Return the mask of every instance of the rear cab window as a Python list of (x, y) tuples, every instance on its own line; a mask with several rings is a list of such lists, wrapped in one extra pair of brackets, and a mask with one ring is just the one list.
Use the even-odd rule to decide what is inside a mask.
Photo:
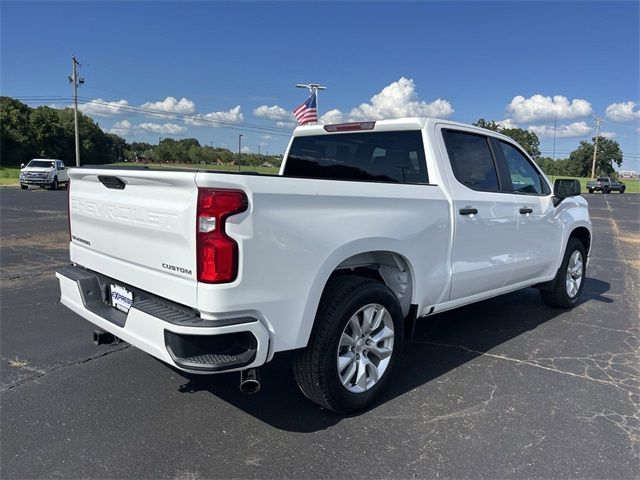
[(325, 134), (295, 137), (287, 157), (283, 175), (289, 177), (297, 177), (321, 179), (401, 183), (412, 184), (429, 184), (421, 130), (392, 131)]

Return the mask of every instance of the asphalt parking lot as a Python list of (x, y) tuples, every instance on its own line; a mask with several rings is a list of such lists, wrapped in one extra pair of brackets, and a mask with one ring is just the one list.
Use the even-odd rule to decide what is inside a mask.
[(570, 312), (544, 307), (533, 288), (432, 317), (418, 324), (415, 339), (407, 345), (389, 393), (374, 409), (356, 416), (342, 417), (319, 410), (299, 393), (285, 358), (277, 359), (263, 369), (263, 389), (250, 397), (238, 392), (238, 374), (187, 378), (126, 344), (96, 347), (91, 340), (92, 326), (60, 305), (54, 269), (67, 263), (66, 192), (1, 188), (1, 238), (0, 299), (1, 401), (0, 476), (4, 478), (261, 478), (270, 477), (371, 478), (639, 478), (640, 474), (640, 255), (640, 195), (587, 195), (594, 223), (595, 237), (582, 303)]

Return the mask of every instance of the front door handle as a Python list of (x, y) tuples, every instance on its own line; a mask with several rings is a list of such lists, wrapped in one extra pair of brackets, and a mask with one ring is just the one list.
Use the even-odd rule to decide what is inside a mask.
[(475, 208), (462, 208), (458, 210), (461, 215), (473, 215), (478, 214), (478, 210)]
[(519, 214), (529, 214), (533, 213), (533, 209), (528, 207), (522, 207), (524, 208), (520, 208), (519, 212), (521, 213)]

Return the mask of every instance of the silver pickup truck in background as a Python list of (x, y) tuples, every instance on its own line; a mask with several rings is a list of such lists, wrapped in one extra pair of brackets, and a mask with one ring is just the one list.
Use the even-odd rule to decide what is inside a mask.
[(617, 191), (620, 193), (624, 193), (626, 189), (625, 184), (611, 177), (598, 177), (595, 181), (591, 181), (587, 182), (587, 189), (589, 193), (594, 193), (594, 191), (600, 191), (604, 194), (607, 194), (613, 191)]

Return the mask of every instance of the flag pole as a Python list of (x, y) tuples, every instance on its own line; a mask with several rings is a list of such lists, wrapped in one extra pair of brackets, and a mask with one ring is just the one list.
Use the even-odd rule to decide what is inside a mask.
[[(309, 90), (312, 95), (315, 94), (316, 106), (317, 118), (320, 119), (319, 111), (318, 94), (318, 90), (326, 90), (326, 87), (321, 85), (317, 83), (311, 83), (309, 84), (296, 84), (296, 88), (305, 88)], [(318, 124), (317, 120), (315, 123)]]

